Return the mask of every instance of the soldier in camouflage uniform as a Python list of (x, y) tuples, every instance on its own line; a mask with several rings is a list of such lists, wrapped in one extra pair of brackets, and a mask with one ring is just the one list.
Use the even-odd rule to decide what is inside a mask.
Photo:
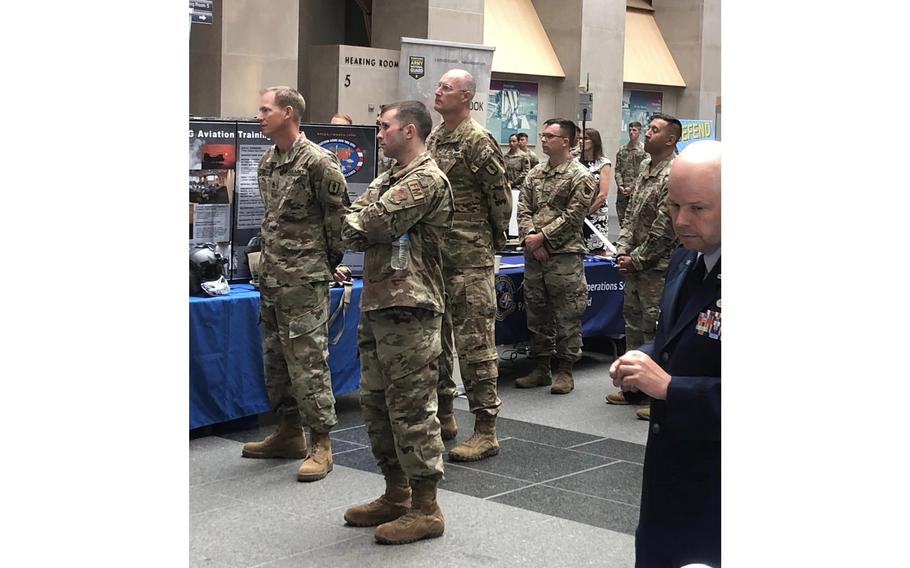
[(446, 287), (446, 311), (442, 328), (443, 354), (440, 364), (439, 413), (444, 439), (453, 439), (457, 432), (452, 403), (455, 392), (453, 376), (455, 349), (459, 358), (459, 367), (475, 422), (473, 435), (449, 452), (450, 460), (475, 461), (497, 454), (499, 446), (495, 433), (495, 418), (502, 403), (497, 395), (498, 355), (495, 344), (495, 316), (494, 261), (495, 251), (505, 246), (511, 213), (511, 193), (506, 182), (503, 158), (498, 144), (491, 134), (470, 117), (470, 104), (476, 90), (473, 77), (465, 70), (451, 70), (443, 75), (436, 88), (434, 109), (442, 115), (443, 122), (434, 128), (427, 141), (427, 148), (452, 185), (455, 203), (453, 228), (447, 235), (443, 264)]
[(628, 130), (630, 138), (629, 142), (620, 148), (616, 156), (616, 163), (615, 178), (617, 185), (616, 205), (619, 224), (622, 226), (630, 198), (634, 190), (635, 182), (638, 176), (641, 162), (648, 156), (639, 140), (641, 125), (640, 121), (629, 122)]
[[(270, 401), (280, 420), (279, 429), (263, 441), (243, 445), (242, 456), (256, 458), (307, 458), (298, 470), (298, 481), (312, 481), (324, 478), (332, 469), (332, 456), (329, 432), (336, 422), (330, 374), (327, 359), (327, 326), (330, 282), (344, 252), (341, 236), (342, 217), (349, 203), (346, 183), (336, 158), (306, 138), (298, 129), (306, 105), (300, 93), (289, 87), (273, 87), (262, 91), (258, 119), (263, 133), (276, 143), (263, 154), (258, 167), (258, 180), (265, 213), (261, 226), (261, 251), (259, 268), (261, 316), (265, 381)], [(314, 447), (309, 453), (302, 429), (304, 423), (311, 429)]]
[[(445, 519), (436, 501), (436, 487), (443, 474), (443, 447), (437, 413), (438, 358), (442, 351), (440, 334), (445, 306), (441, 250), (452, 223), (453, 207), (452, 188), (423, 145), (433, 123), (423, 102), (405, 101), (384, 106), (378, 138), (386, 154), (395, 160), (392, 169), (375, 179), (364, 194), (354, 202), (343, 227), (344, 242), (353, 250), (364, 251), (364, 286), (361, 298), (361, 318), (358, 343), (361, 362), (361, 404), (374, 456), (386, 480), (385, 495), (370, 503), (351, 507), (343, 515), (348, 524), (356, 526), (377, 526), (375, 537), (381, 543), (400, 544), (443, 535)], [(410, 242), (406, 267), (397, 269), (392, 266), (393, 242), (406, 232)]]
[[(530, 357), (536, 359), (536, 367), (529, 375), (516, 380), (516, 387), (524, 388), (552, 385), (551, 394), (567, 394), (574, 389), (572, 367), (582, 354), (581, 317), (587, 305), (587, 286), (582, 259), (587, 250), (583, 240), (582, 223), (597, 194), (596, 182), (587, 168), (571, 156), (570, 150), (575, 144), (573, 123), (564, 119), (546, 120), (542, 140), (543, 152), (549, 156), (549, 161), (532, 168), (520, 193), (517, 213), (520, 237), (525, 247), (524, 295), (527, 309), (527, 322), (531, 337)], [(557, 373), (554, 381), (551, 375), (551, 358), (556, 355)]]
[(530, 162), (530, 168), (532, 168), (538, 164), (539, 160), (535, 153), (528, 147), (528, 137), (527, 133), (521, 132), (517, 134), (518, 138), (519, 144), (520, 149), (528, 155)]
[(520, 189), (524, 179), (531, 167), (530, 162), (529, 155), (521, 150), (519, 146), (518, 139), (516, 134), (509, 135), (509, 152), (504, 155), (504, 162), (507, 180), (511, 189), (516, 190)]
[[(667, 180), (675, 154), (675, 146), (681, 134), (681, 122), (670, 115), (654, 114), (650, 120), (646, 135), (645, 150), (650, 156), (643, 161), (617, 245), (617, 269), (625, 276), (623, 313), (625, 321), (625, 336), (627, 348), (632, 349), (654, 341), (659, 310), (659, 303), (670, 256), (678, 241), (672, 226), (667, 202), (668, 190)], [(607, 395), (607, 402), (614, 404), (643, 403), (647, 398), (639, 392), (624, 393), (620, 391)]]

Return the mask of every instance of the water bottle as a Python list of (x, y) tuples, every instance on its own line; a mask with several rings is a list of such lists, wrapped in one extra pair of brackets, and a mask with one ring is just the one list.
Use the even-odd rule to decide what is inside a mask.
[(406, 231), (398, 239), (393, 242), (392, 246), (391, 267), (395, 270), (403, 270), (408, 268), (409, 264), (410, 239)]

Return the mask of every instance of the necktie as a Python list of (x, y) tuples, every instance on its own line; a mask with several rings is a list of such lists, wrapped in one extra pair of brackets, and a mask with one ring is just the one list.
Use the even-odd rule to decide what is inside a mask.
[(687, 274), (682, 285), (677, 299), (674, 317), (675, 320), (679, 318), (683, 308), (684, 308), (691, 298), (692, 299), (703, 282), (706, 272), (706, 266), (704, 260), (704, 255), (700, 255), (693, 268), (691, 268)]

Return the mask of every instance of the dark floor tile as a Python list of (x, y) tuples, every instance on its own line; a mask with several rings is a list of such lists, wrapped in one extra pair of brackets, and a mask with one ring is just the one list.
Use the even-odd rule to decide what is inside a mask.
[(365, 426), (361, 425), (359, 426), (351, 427), (341, 430), (333, 430), (330, 435), (333, 441), (340, 440), (362, 446), (370, 446), (369, 436), (368, 435)]
[(518, 481), (483, 472), (476, 469), (463, 467), (446, 462), (444, 466), (444, 478), (439, 487), (443, 489), (479, 498), (484, 498), (501, 493), (514, 490), (529, 484), (526, 482)]
[(573, 451), (516, 439), (500, 440), (501, 449), (499, 455), (476, 462), (466, 462), (458, 464), (468, 467), (534, 483), (541, 482), (608, 463), (608, 458)]
[(604, 456), (614, 458), (639, 464), (643, 464), (645, 453), (645, 445), (633, 443), (625, 441), (612, 439), (603, 439), (596, 441), (572, 446), (571, 449), (581, 452), (591, 453)]
[(353, 450), (345, 453), (333, 456), (333, 464), (349, 467), (363, 471), (375, 473), (381, 473), (381, 472), (369, 447)]
[(564, 448), (600, 439), (598, 436), (515, 420), (505, 419), (498, 419), (496, 425), (498, 435), (503, 438), (511, 437), (557, 447)]
[(588, 495), (622, 502), (630, 505), (639, 506), (642, 486), (642, 465), (625, 462), (617, 462), (606, 466), (566, 477), (546, 483), (548, 485)]
[(354, 450), (361, 449), (363, 446), (360, 444), (349, 442), (344, 440), (340, 440), (332, 439), (332, 449), (333, 455)]
[(632, 535), (638, 523), (639, 511), (638, 507), (595, 498), (543, 485), (539, 485), (490, 499), (493, 501), (561, 518)]

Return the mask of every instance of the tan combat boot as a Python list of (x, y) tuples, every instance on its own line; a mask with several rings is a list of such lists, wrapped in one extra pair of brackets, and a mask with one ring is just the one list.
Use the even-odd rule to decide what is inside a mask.
[(495, 416), (479, 414), (475, 418), (475, 427), (474, 432), (470, 438), (458, 445), (449, 452), (449, 460), (454, 461), (477, 461), (498, 454), (500, 449), (495, 430)]
[(531, 388), (541, 386), (547, 386), (551, 384), (552, 378), (550, 368), (550, 357), (538, 357), (536, 360), (536, 365), (529, 375), (520, 378), (515, 381), (516, 388)]
[(436, 501), (436, 482), (429, 480), (411, 480), (412, 494), (412, 505), (406, 514), (392, 521), (379, 525), (375, 532), (375, 539), (382, 544), (405, 544), (428, 538), (435, 538), (440, 536), (444, 533), (445, 521), (443, 514)]
[(311, 453), (299, 468), (297, 476), (298, 481), (307, 482), (316, 481), (324, 478), (333, 468), (333, 462), (331, 444), (329, 433), (324, 433), (312, 432), (313, 441), (313, 445)]
[(362, 527), (375, 526), (392, 521), (406, 514), (411, 506), (411, 489), (403, 472), (395, 472), (385, 476), (386, 486), (385, 493), (377, 499), (368, 503), (351, 506), (344, 512), (344, 519), (348, 525)]
[(571, 361), (557, 360), (557, 373), (554, 379), (553, 384), (550, 390), (551, 394), (567, 394), (574, 389), (574, 380), (572, 374), (573, 363)]
[(290, 422), (286, 417), (282, 416), (277, 430), (262, 441), (245, 443), (242, 448), (242, 456), (249, 458), (278, 458), (301, 459), (307, 456), (308, 450), (306, 439), (300, 426), (292, 426)]
[(636, 413), (637, 418), (643, 420), (650, 420), (650, 406), (637, 410)]
[(441, 428), (441, 435), (443, 440), (450, 440), (455, 438), (457, 434), (457, 425), (454, 416), (453, 403), (454, 397), (443, 395), (438, 396), (438, 407), (437, 416), (440, 422)]

